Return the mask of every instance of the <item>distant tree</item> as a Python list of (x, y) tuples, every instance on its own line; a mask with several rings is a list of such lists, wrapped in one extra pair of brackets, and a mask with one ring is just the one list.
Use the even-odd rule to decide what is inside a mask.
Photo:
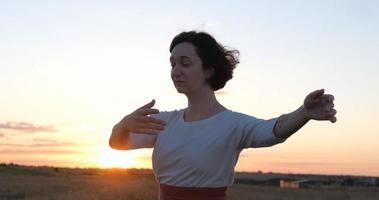
[(349, 178), (344, 179), (343, 184), (343, 185), (352, 186), (354, 185), (354, 179), (349, 177)]
[(379, 178), (376, 178), (376, 184), (374, 185), (379, 186)]

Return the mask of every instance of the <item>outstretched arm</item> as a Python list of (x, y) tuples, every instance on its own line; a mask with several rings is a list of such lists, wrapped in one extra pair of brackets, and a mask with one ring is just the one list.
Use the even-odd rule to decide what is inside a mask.
[(324, 94), (324, 89), (320, 89), (322, 90), (317, 90), (311, 93), (306, 97), (302, 106), (293, 112), (280, 116), (274, 127), (274, 133), (277, 137), (282, 138), (287, 138), (298, 130), (307, 123), (310, 119), (319, 120), (330, 120), (333, 124), (337, 120), (335, 116), (336, 112), (334, 108), (334, 96), (329, 94)]

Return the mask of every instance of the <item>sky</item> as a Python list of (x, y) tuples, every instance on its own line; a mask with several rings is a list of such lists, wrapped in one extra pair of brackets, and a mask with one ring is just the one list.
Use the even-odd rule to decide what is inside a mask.
[(157, 108), (163, 111), (185, 108), (187, 104), (185, 96), (177, 93), (170, 79), (169, 45), (173, 37), (180, 32), (190, 30), (205, 31), (211, 34), (222, 44), (240, 51), (240, 63), (235, 70), (233, 79), (217, 94), (218, 100), (228, 109), (267, 119), (291, 112), (301, 106), (306, 94), (323, 87), (327, 93), (334, 95), (337, 123), (322, 121), (311, 121), (284, 143), (267, 148), (250, 148), (242, 151), (235, 171), (250, 171), (379, 176), (379, 132), (376, 125), (379, 120), (379, 82), (376, 78), (379, 74), (379, 2), (366, 0), (326, 0), (314, 1), (306, 0), (232, 1), (130, 1), (13, 1), (1, 0), (0, 8), (0, 162), (30, 165), (43, 165), (69, 167), (120, 167), (151, 168), (151, 149), (141, 149), (126, 151), (118, 151), (110, 149), (108, 142), (112, 126), (139, 107), (155, 99)]

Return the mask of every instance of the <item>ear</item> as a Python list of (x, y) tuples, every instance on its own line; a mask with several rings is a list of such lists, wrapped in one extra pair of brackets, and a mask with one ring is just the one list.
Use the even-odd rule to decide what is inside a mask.
[(213, 67), (208, 67), (210, 68), (205, 69), (205, 76), (207, 79), (211, 77), (212, 77), (213, 73), (214, 75), (214, 71), (215, 71)]

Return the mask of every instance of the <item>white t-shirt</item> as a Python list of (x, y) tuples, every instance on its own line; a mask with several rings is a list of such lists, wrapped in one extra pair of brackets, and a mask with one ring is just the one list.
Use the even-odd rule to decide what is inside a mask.
[(285, 141), (285, 139), (277, 138), (273, 133), (273, 128), (278, 118), (267, 120), (260, 119), (244, 114), (228, 110), (219, 113), (203, 120), (188, 122), (184, 121), (183, 115), (184, 109), (167, 112), (162, 112), (150, 116), (163, 120), (167, 122), (165, 129), (156, 135), (130, 133), (127, 144), (127, 149), (148, 148), (154, 148), (152, 158), (153, 164), (153, 168), (157, 181), (162, 184), (186, 187), (219, 187), (232, 186), (234, 179), (234, 168), (237, 162), (240, 152), (245, 148), (268, 147)]

